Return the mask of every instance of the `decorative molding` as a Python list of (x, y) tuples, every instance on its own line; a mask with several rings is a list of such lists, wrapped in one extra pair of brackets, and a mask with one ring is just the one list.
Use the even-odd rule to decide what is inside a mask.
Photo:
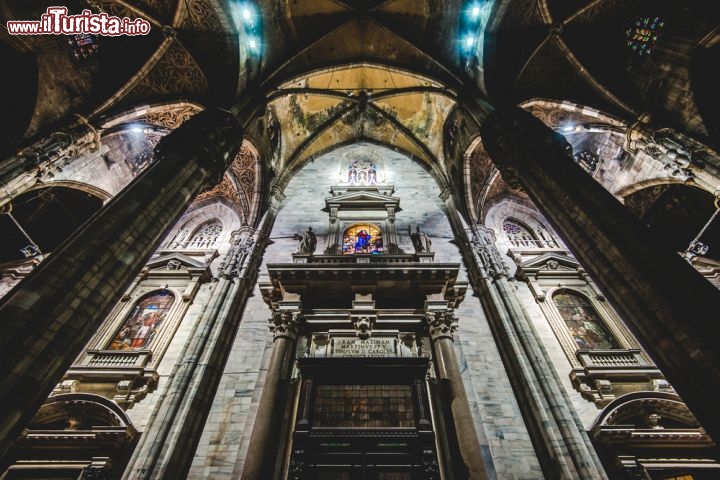
[(190, 118), (201, 111), (200, 107), (190, 104), (180, 104), (178, 105), (172, 105), (162, 109), (148, 113), (141, 118), (148, 123), (165, 129), (172, 130), (177, 128)]

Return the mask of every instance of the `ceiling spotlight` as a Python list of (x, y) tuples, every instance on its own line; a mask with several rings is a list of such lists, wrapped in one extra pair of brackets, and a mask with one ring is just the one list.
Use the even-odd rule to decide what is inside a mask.
[(475, 37), (471, 35), (467, 35), (464, 42), (466, 47), (470, 48), (471, 47), (475, 44)]
[(470, 17), (473, 19), (477, 19), (480, 15), (480, 7), (477, 5), (475, 5), (471, 8), (470, 13)]

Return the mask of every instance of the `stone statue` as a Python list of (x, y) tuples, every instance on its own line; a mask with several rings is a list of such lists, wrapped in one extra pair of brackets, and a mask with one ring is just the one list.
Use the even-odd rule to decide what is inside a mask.
[(424, 231), (421, 231), (419, 225), (416, 228), (416, 232), (412, 233), (410, 225), (408, 228), (408, 234), (410, 235), (413, 245), (415, 249), (415, 253), (427, 253), (431, 252), (431, 247), (432, 243), (429, 238)]
[(301, 234), (295, 234), (293, 238), (299, 240), (298, 253), (312, 254), (315, 250), (317, 243), (316, 236), (311, 227), (309, 226), (307, 230)]

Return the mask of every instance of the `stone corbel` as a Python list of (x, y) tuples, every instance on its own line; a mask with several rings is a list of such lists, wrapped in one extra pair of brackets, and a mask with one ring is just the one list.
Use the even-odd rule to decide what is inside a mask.
[(144, 378), (140, 385), (138, 385), (136, 380), (121, 380), (117, 383), (116, 390), (113, 400), (124, 409), (127, 409), (132, 407), (146, 397), (148, 393), (154, 389), (154, 382), (152, 378)]
[(615, 394), (613, 392), (613, 386), (611, 381), (603, 379), (594, 379), (591, 384), (589, 383), (583, 383), (579, 384), (578, 389), (583, 397), (601, 407), (606, 405), (616, 398)]
[(57, 394), (74, 393), (79, 391), (80, 387), (80, 380), (64, 380), (58, 384), (53, 391), (53, 394)]

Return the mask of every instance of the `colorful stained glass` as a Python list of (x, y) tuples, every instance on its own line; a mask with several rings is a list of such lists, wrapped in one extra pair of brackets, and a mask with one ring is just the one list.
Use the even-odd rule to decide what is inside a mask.
[(129, 157), (125, 159), (126, 164), (130, 167), (133, 177), (137, 176), (140, 173), (150, 164), (154, 161), (154, 157), (153, 153), (149, 152), (144, 152), (134, 157)]
[(68, 36), (68, 42), (72, 49), (73, 55), (76, 60), (85, 60), (96, 54), (99, 49), (98, 38), (96, 35), (88, 34), (74, 34)]
[(575, 161), (589, 173), (592, 174), (595, 172), (599, 163), (599, 156), (588, 150), (584, 150), (579, 152), (578, 152), (573, 155)]
[(347, 174), (347, 182), (351, 185), (373, 185), (378, 183), (378, 172), (375, 163), (365, 159), (354, 160), (348, 167)]
[(566, 290), (561, 290), (552, 297), (578, 348), (583, 349), (616, 349), (621, 347), (609, 331), (600, 317), (587, 298), (577, 293)]
[(637, 55), (642, 56), (650, 54), (654, 48), (660, 33), (664, 24), (664, 20), (660, 17), (643, 17), (636, 20), (635, 23), (626, 30), (627, 46)]
[(175, 299), (174, 294), (168, 290), (159, 290), (143, 296), (137, 303), (128, 317), (123, 323), (120, 329), (108, 346), (108, 350), (136, 350), (148, 348), (163, 322)]
[(516, 247), (534, 247), (539, 246), (537, 241), (526, 227), (517, 222), (510, 220), (506, 220), (502, 227), (505, 234), (511, 244)]
[(377, 225), (367, 224), (357, 224), (350, 227), (344, 232), (342, 254), (383, 254), (383, 244), (382, 233), (380, 229)]

